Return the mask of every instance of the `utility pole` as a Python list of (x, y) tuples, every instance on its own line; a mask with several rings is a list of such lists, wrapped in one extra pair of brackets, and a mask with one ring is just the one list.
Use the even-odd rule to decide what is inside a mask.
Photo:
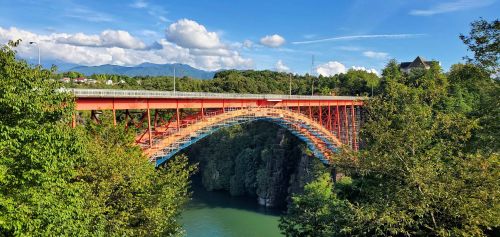
[(290, 72), (289, 79), (289, 94), (291, 97), (292, 91), (292, 75)]
[(174, 68), (174, 73), (173, 80), (174, 78), (173, 82), (173, 86), (174, 94), (176, 93), (176, 69), (175, 64), (173, 70)]
[(29, 42), (30, 45), (36, 45), (38, 49), (38, 65), (41, 66), (41, 60), (40, 51), (40, 47), (39, 43), (35, 42)]

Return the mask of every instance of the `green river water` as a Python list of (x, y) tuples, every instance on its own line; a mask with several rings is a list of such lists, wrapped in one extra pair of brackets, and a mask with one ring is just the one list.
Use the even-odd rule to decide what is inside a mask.
[(193, 184), (193, 196), (182, 215), (180, 221), (187, 233), (187, 237), (270, 237), (281, 236), (278, 226), (279, 215), (280, 211), (270, 210), (258, 205), (255, 199), (243, 197), (231, 197), (227, 192), (212, 192), (206, 191), (199, 185)]

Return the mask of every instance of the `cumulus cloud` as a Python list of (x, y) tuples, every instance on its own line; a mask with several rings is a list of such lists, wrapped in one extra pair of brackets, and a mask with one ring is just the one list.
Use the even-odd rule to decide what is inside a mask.
[(379, 73), (376, 69), (372, 68), (370, 69), (360, 66), (352, 66), (351, 69), (354, 70), (358, 70), (358, 71), (360, 70), (365, 71), (371, 73), (375, 73), (373, 74), (379, 75)]
[(279, 72), (286, 72), (290, 71), (290, 68), (283, 63), (282, 60), (278, 60), (275, 65), (275, 70)]
[(265, 46), (275, 48), (279, 47), (285, 43), (285, 39), (281, 36), (276, 34), (272, 35), (268, 35), (260, 39), (260, 43)]
[[(348, 71), (346, 66), (343, 64), (337, 61), (331, 61), (316, 67), (316, 72), (320, 75), (327, 76), (331, 76), (343, 73), (345, 73)], [(377, 70), (373, 68), (369, 69), (365, 67), (361, 66), (353, 66), (348, 70), (360, 70), (379, 75), (379, 73)]]
[(174, 23), (169, 26), (166, 31), (166, 37), (168, 40), (177, 44), (180, 46), (188, 48), (196, 48), (205, 49), (218, 48), (222, 46), (219, 38), (216, 32), (210, 32), (203, 26), (194, 21), (187, 19), (182, 19)]
[(345, 65), (337, 61), (331, 61), (316, 67), (316, 71), (319, 75), (328, 76), (332, 76), (337, 74), (344, 73), (347, 71)]
[(363, 55), (370, 58), (379, 59), (385, 59), (389, 57), (388, 53), (382, 52), (369, 51), (365, 51), (364, 53), (363, 51)]
[(253, 67), (253, 60), (242, 57), (239, 52), (219, 43), (219, 47), (211, 48), (191, 48), (185, 46), (191, 44), (184, 44), (177, 42), (173, 42), (166, 39), (161, 39), (154, 43), (154, 47), (148, 47), (127, 32), (108, 30), (97, 35), (56, 33), (47, 35), (37, 34), (24, 30), (13, 27), (9, 28), (4, 28), (0, 27), (0, 43), (4, 44), (9, 40), (23, 39), (23, 43), (16, 49), (20, 57), (27, 58), (35, 58), (37, 55), (37, 50), (26, 42), (34, 41), (39, 43), (42, 56), (42, 60), (47, 59), (56, 60), (83, 65), (96, 65), (109, 64), (129, 66), (140, 64), (146, 62), (161, 64), (168, 63), (182, 63), (190, 65), (196, 68), (207, 70), (217, 70), (225, 68), (247, 69)]
[(87, 35), (83, 33), (69, 34), (54, 34), (52, 35), (58, 43), (80, 46), (105, 47), (114, 47), (132, 49), (143, 49), (147, 46), (142, 41), (130, 35), (128, 32), (119, 30), (105, 30), (99, 35)]

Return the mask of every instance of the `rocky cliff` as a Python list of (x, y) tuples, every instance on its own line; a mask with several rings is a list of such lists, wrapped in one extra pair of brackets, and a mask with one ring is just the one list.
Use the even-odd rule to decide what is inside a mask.
[(324, 165), (316, 158), (309, 156), (305, 144), (283, 128), (268, 122), (259, 121), (247, 124), (239, 125), (224, 129), (198, 142), (185, 151), (192, 161), (199, 163), (199, 173), (204, 187), (208, 190), (224, 190), (235, 196), (247, 196), (254, 197), (262, 205), (270, 207), (282, 208), (286, 206), (292, 193), (300, 192), (305, 184), (311, 180), (320, 171), (325, 169)]

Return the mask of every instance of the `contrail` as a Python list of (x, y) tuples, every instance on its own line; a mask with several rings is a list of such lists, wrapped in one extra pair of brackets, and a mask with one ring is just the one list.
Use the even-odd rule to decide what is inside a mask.
[(427, 34), (375, 34), (371, 35), (362, 35), (344, 36), (328, 38), (316, 40), (302, 41), (296, 41), (291, 43), (294, 44), (308, 44), (326, 42), (330, 41), (345, 40), (367, 39), (379, 38), (394, 39), (410, 38), (422, 36), (424, 36)]

